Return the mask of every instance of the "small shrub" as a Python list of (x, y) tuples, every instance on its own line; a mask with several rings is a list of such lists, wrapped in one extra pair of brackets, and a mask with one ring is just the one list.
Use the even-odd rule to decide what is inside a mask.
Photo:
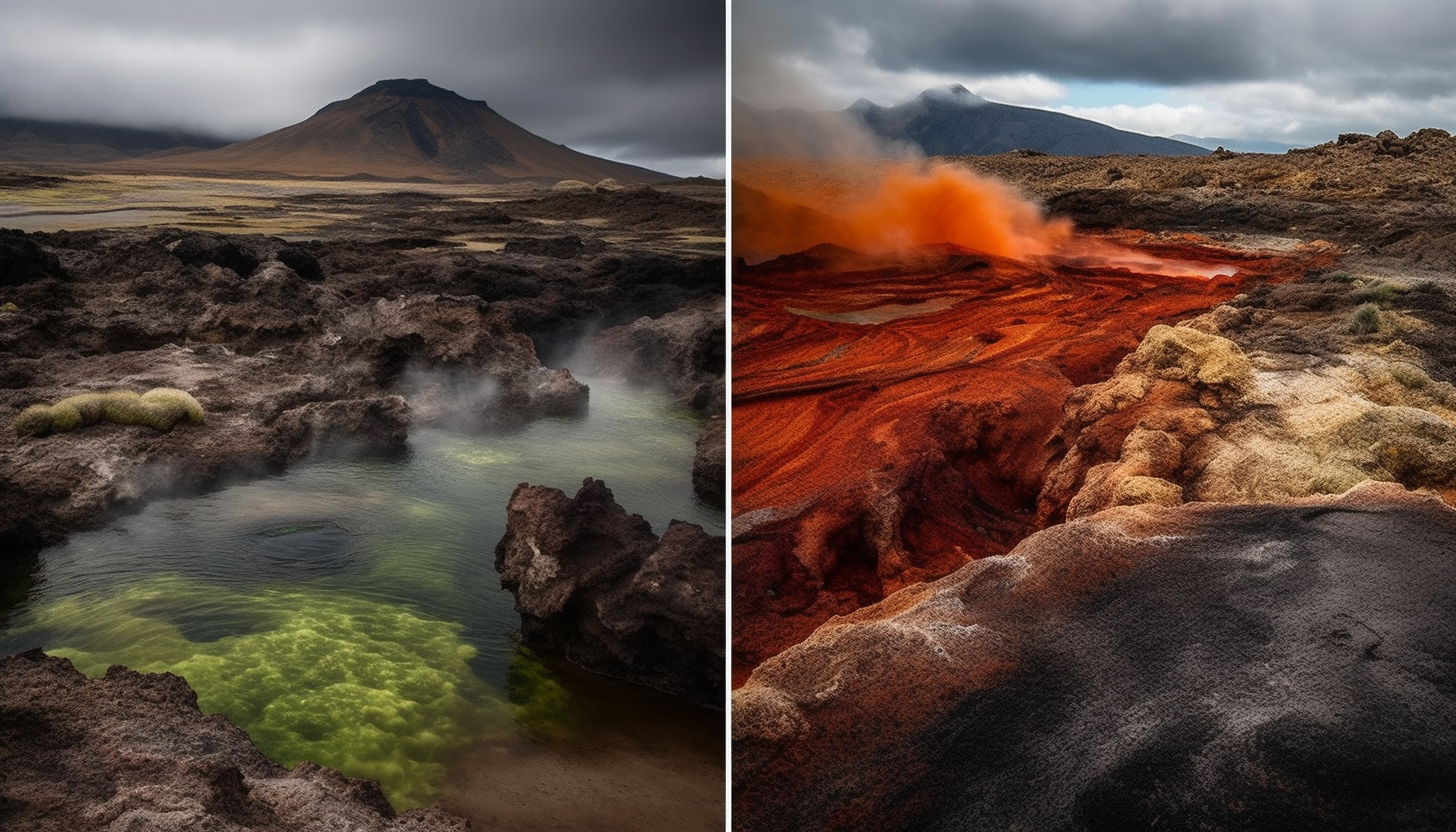
[(1446, 295), (1445, 290), (1434, 282), (1429, 280), (1422, 280), (1414, 284), (1411, 288), (1411, 293), (1424, 296), (1443, 297)]
[(1357, 278), (1349, 272), (1341, 270), (1332, 273), (1326, 276), (1327, 279), (1333, 282), (1349, 284), (1354, 282)]
[(1376, 281), (1365, 287), (1358, 289), (1353, 293), (1352, 298), (1356, 303), (1374, 303), (1383, 308), (1388, 308), (1395, 298), (1410, 291), (1410, 287), (1400, 284), (1380, 281)]
[(1349, 327), (1349, 332), (1358, 335), (1374, 333), (1380, 329), (1380, 318), (1379, 309), (1374, 303), (1365, 303), (1357, 308), (1352, 315)]
[(1389, 365), (1388, 371), (1392, 378), (1401, 385), (1412, 390), (1421, 390), (1432, 384), (1432, 379), (1420, 368), (1414, 365), (1402, 362)]

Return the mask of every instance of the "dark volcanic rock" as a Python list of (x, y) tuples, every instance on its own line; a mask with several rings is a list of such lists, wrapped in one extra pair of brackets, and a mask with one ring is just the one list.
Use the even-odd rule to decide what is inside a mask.
[(190, 265), (212, 264), (232, 270), (240, 277), (246, 277), (258, 267), (261, 259), (255, 253), (244, 248), (237, 240), (219, 235), (190, 233), (178, 240), (172, 248), (172, 252), (179, 260)]
[(697, 440), (692, 475), (694, 490), (700, 499), (708, 503), (722, 505), (726, 496), (725, 484), (727, 480), (726, 445), (727, 420), (724, 416), (718, 415), (710, 418)]
[(1448, 829), (1456, 797), (1456, 512), (1433, 497), (1373, 483), (1344, 494), (1283, 504), (1119, 507), (1037, 533), (1006, 556), (980, 560), (939, 581), (908, 588), (877, 605), (828, 623), (804, 642), (760, 666), (734, 697), (734, 823), (737, 830), (910, 829)]
[(702, 411), (710, 413), (722, 412), (724, 405), (722, 383), (726, 362), (726, 314), (723, 297), (717, 296), (690, 301), (673, 311), (654, 318), (644, 316), (628, 324), (605, 330), (590, 340), (587, 366), (592, 374), (607, 374), (639, 383), (666, 384), (672, 392)]
[(532, 255), (562, 259), (571, 259), (592, 253), (598, 253), (606, 248), (601, 240), (591, 239), (584, 241), (576, 235), (567, 235), (562, 237), (546, 238), (522, 238), (508, 241), (504, 249), (507, 253)]
[(557, 651), (584, 668), (655, 687), (706, 706), (721, 707), (724, 692), (723, 649), (725, 606), (724, 541), (693, 524), (674, 521), (659, 539), (640, 515), (628, 515), (603, 482), (587, 478), (574, 499), (555, 488), (520, 484), (509, 501), (507, 532), (497, 546), (495, 564), (504, 585), (515, 593), (522, 618), (522, 636), (527, 642)]
[(410, 421), (409, 406), (403, 397), (395, 395), (362, 399), (312, 402), (282, 413), (273, 425), (282, 448), (281, 455), (300, 458), (320, 451), (330, 446), (363, 447), (379, 450), (400, 450), (405, 447)]
[(0, 286), (15, 286), (48, 277), (65, 278), (66, 274), (55, 255), (47, 251), (23, 233), (7, 229), (0, 229)]
[(89, 680), (67, 661), (36, 650), (0, 658), (0, 828), (63, 832), (82, 829), (215, 830), (219, 832), (325, 830), (465, 830), (469, 822), (432, 807), (396, 815), (376, 783), (352, 778), (306, 761), (290, 771), (264, 758), (244, 732), (220, 715), (203, 715), (186, 680), (171, 674), (140, 674), (116, 665), (101, 678)]

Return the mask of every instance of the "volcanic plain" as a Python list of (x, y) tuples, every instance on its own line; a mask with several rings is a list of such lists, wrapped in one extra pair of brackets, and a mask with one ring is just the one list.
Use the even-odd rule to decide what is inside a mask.
[(1456, 472), (1456, 299), (1456, 139), (1434, 128), (1403, 137), (1354, 135), (1279, 156), (1217, 152), (1201, 157), (1055, 157), (1029, 152), (884, 164), (735, 159), (733, 339), (733, 821), (738, 830), (805, 829), (1441, 828), (1456, 806), (1456, 655), (1450, 648)]

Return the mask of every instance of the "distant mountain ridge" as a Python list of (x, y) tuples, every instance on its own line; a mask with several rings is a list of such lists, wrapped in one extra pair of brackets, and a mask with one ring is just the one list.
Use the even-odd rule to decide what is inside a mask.
[[(928, 156), (991, 155), (1017, 150), (1028, 150), (1064, 156), (1135, 155), (1206, 155), (1210, 150), (1185, 142), (1139, 134), (1062, 113), (990, 102), (957, 85), (925, 91), (911, 101), (886, 108), (862, 98), (843, 111), (822, 113), (799, 110), (761, 110), (735, 100), (734, 153), (742, 156), (777, 155), (787, 143), (783, 136), (797, 132), (814, 134), (813, 144), (824, 145), (838, 123), (860, 125), (885, 146), (907, 145)], [(739, 123), (746, 125), (741, 142), (738, 127)]]
[(192, 132), (114, 126), (92, 123), (0, 116), (0, 162), (45, 162), (49, 161), (96, 162), (132, 158), (158, 152), (191, 149), (211, 149), (225, 146), (229, 140)]
[[(675, 176), (582, 153), (535, 135), (497, 113), (483, 101), (472, 100), (419, 78), (380, 80), (347, 99), (328, 103), (304, 121), (245, 141), (203, 149), (178, 143), (154, 148), (162, 153), (124, 153), (108, 158), (79, 159), (53, 143), (56, 157), (18, 160), (38, 162), (111, 161), (109, 169), (143, 173), (191, 173), (209, 175), (278, 175), (304, 177), (499, 183), (521, 181), (553, 182), (572, 179), (593, 183), (608, 179), (626, 183), (668, 182)], [(0, 161), (7, 159), (0, 145)]]

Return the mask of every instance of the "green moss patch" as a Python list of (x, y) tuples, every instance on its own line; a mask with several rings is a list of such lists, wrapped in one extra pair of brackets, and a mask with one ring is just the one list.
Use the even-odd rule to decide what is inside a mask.
[[(468, 663), (476, 651), (462, 639), (462, 625), (429, 617), (402, 605), (312, 589), (241, 594), (201, 582), (165, 576), (134, 585), (108, 596), (76, 595), (35, 610), (29, 629), (56, 634), (48, 652), (68, 657), (81, 671), (98, 676), (115, 662), (148, 672), (168, 671), (183, 676), (197, 690), (203, 711), (221, 713), (247, 731), (264, 754), (289, 767), (305, 759), (379, 781), (397, 809), (421, 805), (434, 799), (448, 755), (482, 733), (511, 731), (517, 710), (554, 713), (552, 704), (510, 704), (472, 673)], [(230, 634), (219, 637), (197, 622), (218, 616), (228, 620)], [(546, 685), (543, 698), (555, 702), (555, 696)]]

